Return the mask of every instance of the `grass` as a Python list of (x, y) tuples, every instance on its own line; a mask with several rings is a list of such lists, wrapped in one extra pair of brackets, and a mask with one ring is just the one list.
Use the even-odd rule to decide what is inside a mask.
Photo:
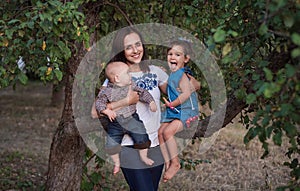
[(43, 190), (43, 183), (45, 180), (44, 176), (39, 171), (41, 170), (35, 168), (35, 163), (38, 163), (34, 156), (26, 155), (17, 151), (2, 153), (0, 161), (0, 186), (1, 190), (17, 189), (22, 190)]
[[(228, 127), (221, 129), (218, 134), (206, 139), (196, 140), (194, 144), (190, 143), (184, 147), (180, 156), (185, 159), (196, 159), (209, 162), (201, 162), (191, 170), (181, 169), (175, 177), (166, 183), (160, 182), (159, 191), (172, 191), (176, 190), (185, 191), (201, 190), (208, 191), (260, 191), (275, 190), (276, 187), (287, 184), (290, 180), (289, 173), (289, 169), (282, 164), (287, 159), (284, 153), (285, 142), (281, 148), (270, 143), (270, 155), (264, 159), (260, 159), (263, 153), (260, 142), (255, 139), (246, 146), (243, 142), (243, 137), (247, 131), (235, 121)], [(7, 190), (11, 189), (24, 190), (42, 190), (46, 179), (46, 175), (50, 146), (52, 139), (53, 132), (57, 128), (61, 113), (61, 108), (50, 107), (51, 89), (51, 85), (34, 82), (30, 82), (27, 86), (18, 86), (14, 92), (11, 87), (0, 90), (0, 118), (1, 122), (0, 141), (0, 190)], [(100, 182), (102, 188), (97, 187), (93, 190), (129, 190), (121, 172), (116, 176), (111, 175), (112, 164), (105, 164), (100, 170), (103, 177)]]

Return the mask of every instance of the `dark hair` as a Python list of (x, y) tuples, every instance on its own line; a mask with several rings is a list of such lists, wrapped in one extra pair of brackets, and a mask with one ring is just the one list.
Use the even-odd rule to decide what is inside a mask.
[(125, 56), (124, 45), (124, 40), (126, 36), (132, 33), (135, 33), (140, 37), (144, 51), (143, 56), (141, 60), (140, 67), (143, 72), (148, 72), (150, 71), (147, 57), (146, 52), (144, 41), (141, 34), (134, 28), (130, 26), (121, 29), (117, 32), (113, 41), (111, 53), (111, 60), (108, 62), (120, 61), (125, 63), (129, 62), (128, 61)]
[(194, 53), (192, 49), (191, 43), (185, 40), (175, 40), (171, 42), (168, 47), (167, 51), (168, 53), (171, 48), (172, 50), (172, 47), (178, 45), (176, 46), (180, 46), (182, 47), (184, 51), (184, 55), (186, 56), (188, 55), (192, 58), (194, 55)]

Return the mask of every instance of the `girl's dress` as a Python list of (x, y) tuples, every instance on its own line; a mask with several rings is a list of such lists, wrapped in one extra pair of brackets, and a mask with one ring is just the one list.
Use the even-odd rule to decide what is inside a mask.
[[(166, 107), (166, 109), (162, 114), (162, 118), (161, 122), (170, 122), (174, 120), (174, 119), (178, 119), (182, 121), (182, 122), (185, 127), (189, 127), (191, 121), (194, 121), (198, 119), (199, 112), (198, 105), (197, 96), (196, 92), (193, 92), (189, 98), (183, 103), (172, 109), (170, 107)], [(180, 80), (185, 73), (185, 69), (181, 67), (181, 69), (171, 73), (168, 80), (168, 85), (167, 90), (169, 102), (171, 102), (175, 100), (175, 99), (182, 93), (178, 91), (179, 85)]]

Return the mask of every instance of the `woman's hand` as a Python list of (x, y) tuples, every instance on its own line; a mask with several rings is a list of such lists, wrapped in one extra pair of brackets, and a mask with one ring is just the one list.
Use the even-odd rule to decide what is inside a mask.
[(191, 88), (192, 88), (192, 92), (199, 90), (200, 90), (201, 85), (202, 84), (198, 81), (192, 76), (188, 74), (187, 73), (188, 78), (189, 78), (192, 85)]
[(149, 105), (150, 109), (152, 112), (156, 112), (157, 111), (157, 107), (155, 101), (152, 101)]
[(95, 102), (94, 102), (91, 109), (91, 116), (93, 119), (98, 118), (98, 114), (95, 106)]
[(132, 90), (132, 88), (129, 88), (129, 90), (127, 96), (128, 101), (128, 105), (136, 104), (139, 100), (139, 96), (138, 92)]

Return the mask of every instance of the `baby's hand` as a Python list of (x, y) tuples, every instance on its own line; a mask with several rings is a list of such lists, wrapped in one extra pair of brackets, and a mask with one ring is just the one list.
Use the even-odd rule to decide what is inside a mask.
[(101, 113), (102, 113), (106, 115), (107, 115), (107, 116), (111, 122), (112, 121), (116, 118), (116, 112), (112, 110), (108, 109), (103, 110)]
[(150, 109), (152, 112), (156, 112), (157, 111), (157, 107), (155, 102), (153, 100), (149, 105)]

